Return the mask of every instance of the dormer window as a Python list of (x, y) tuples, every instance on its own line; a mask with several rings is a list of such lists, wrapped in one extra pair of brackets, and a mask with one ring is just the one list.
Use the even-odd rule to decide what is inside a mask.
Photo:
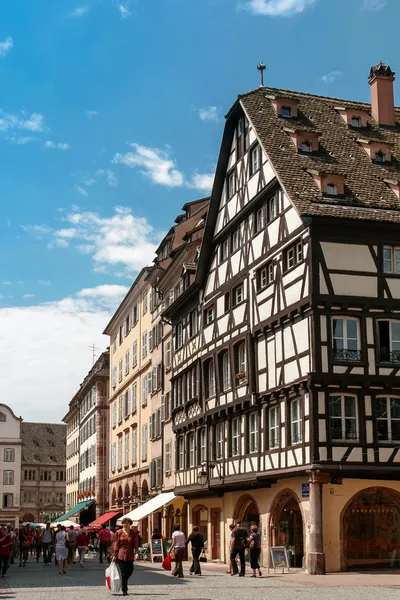
[(375, 153), (375, 162), (382, 163), (386, 162), (385, 161), (385, 156), (383, 152), (381, 151), (379, 151)]
[(280, 115), (283, 117), (288, 118), (292, 117), (292, 108), (289, 106), (282, 106)]
[(362, 125), (361, 118), (356, 116), (353, 116), (351, 119), (351, 126), (357, 128), (361, 128)]
[(302, 142), (301, 147), (301, 151), (307, 153), (311, 153), (312, 151), (312, 147), (311, 143), (307, 140), (307, 141)]
[(332, 183), (328, 183), (326, 187), (326, 193), (329, 195), (336, 196), (337, 194), (337, 187), (336, 185)]

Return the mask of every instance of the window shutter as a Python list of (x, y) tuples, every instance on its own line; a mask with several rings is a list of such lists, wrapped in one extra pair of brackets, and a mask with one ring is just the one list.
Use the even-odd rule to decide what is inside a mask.
[(161, 399), (161, 412), (160, 414), (161, 422), (164, 422), (165, 420), (165, 398), (164, 394), (162, 394)]
[(147, 393), (150, 394), (152, 393), (152, 372), (150, 371), (147, 376), (148, 378), (148, 388)]
[(153, 438), (153, 417), (154, 416), (150, 415), (149, 420), (149, 439), (152, 440)]
[(131, 391), (130, 386), (127, 390), (127, 417), (130, 413), (131, 409)]

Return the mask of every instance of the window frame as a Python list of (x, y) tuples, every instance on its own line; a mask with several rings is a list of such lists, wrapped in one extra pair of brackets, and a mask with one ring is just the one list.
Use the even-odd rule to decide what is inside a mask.
[[(342, 363), (345, 362), (349, 362), (356, 363), (361, 361), (361, 328), (360, 319), (356, 317), (350, 317), (339, 315), (335, 315), (331, 317), (331, 328), (332, 350), (333, 361)], [(350, 340), (354, 340), (354, 338), (349, 338), (347, 324), (350, 320), (356, 322), (356, 336), (357, 350), (350, 350), (348, 347)], [(335, 335), (335, 321), (343, 321), (342, 329), (343, 333), (342, 337)], [(342, 340), (343, 344), (343, 348), (341, 350), (334, 347), (335, 340)], [(351, 353), (355, 353), (356, 358), (351, 358)], [(339, 357), (337, 353), (339, 353), (342, 352), (342, 358)]]
[(232, 378), (231, 367), (230, 354), (228, 349), (221, 353), (220, 357), (221, 373), (221, 392), (225, 393), (232, 389)]
[(274, 280), (274, 267), (273, 260), (270, 260), (257, 270), (256, 275), (256, 288), (258, 293), (262, 291), (272, 284)]
[(215, 460), (224, 460), (224, 454), (225, 447), (224, 449), (225, 433), (225, 422), (219, 422), (215, 424)]
[[(301, 238), (296, 240), (284, 249), (284, 274), (285, 274), (294, 269), (300, 264), (304, 261), (304, 246)], [(293, 260), (291, 261), (291, 255)]]
[[(250, 150), (250, 158), (249, 156), (250, 164), (250, 175), (251, 177), (255, 175), (261, 168), (261, 148), (259, 143), (256, 143)], [(253, 159), (256, 158), (256, 160)]]
[[(234, 417), (231, 421), (231, 453), (230, 453), (232, 457), (241, 455), (241, 438), (240, 417)], [(236, 428), (234, 425), (235, 422)]]
[[(281, 105), (280, 110), (280, 116), (284, 118), (291, 118), (292, 116), (292, 107), (290, 106)], [(287, 114), (284, 113), (287, 112)]]
[[(351, 119), (351, 126), (355, 128), (361, 128), (362, 126), (362, 121), (360, 117), (356, 116), (352, 116)], [(357, 124), (355, 122), (356, 120)]]
[[(384, 318), (377, 318), (377, 326), (378, 330), (377, 334), (378, 344), (377, 352), (378, 356), (378, 363), (393, 364), (400, 364), (400, 346), (398, 350), (393, 350), (393, 343), (400, 345), (400, 331), (399, 334), (399, 339), (394, 341), (393, 342), (392, 324), (398, 324), (400, 328), (400, 320), (396, 319)], [(382, 351), (381, 338), (380, 323), (384, 322), (389, 324), (389, 346), (387, 351), (388, 356), (387, 359)]]
[[(382, 252), (382, 271), (385, 276), (390, 275), (400, 275), (400, 249), (400, 245), (384, 244)], [(390, 259), (385, 259), (385, 251), (388, 250), (392, 253)], [(385, 268), (385, 263), (390, 262), (391, 270), (387, 271)], [(396, 252), (399, 252), (399, 260), (396, 259)], [(397, 271), (397, 265), (399, 266)]]
[(338, 196), (337, 185), (333, 183), (327, 183), (326, 186), (326, 191), (325, 193), (330, 196)]
[[(377, 416), (377, 410), (375, 415), (376, 417), (376, 423), (377, 439), (378, 443), (390, 444), (393, 443), (399, 444), (400, 440), (400, 434), (398, 439), (392, 435), (392, 421), (400, 422), (400, 417), (392, 417), (391, 412), (390, 400), (398, 400), (400, 403), (400, 397), (395, 395), (380, 394), (376, 396), (376, 401), (381, 400), (386, 400), (386, 409), (387, 417), (385, 418)], [(388, 439), (380, 439), (379, 435), (379, 431), (378, 424), (379, 421), (386, 421), (387, 425), (387, 435)]]
[(239, 305), (243, 302), (245, 301), (244, 286), (244, 282), (241, 282), (241, 283), (234, 287), (232, 291), (232, 307), (234, 308)]
[(258, 412), (254, 411), (248, 414), (248, 454), (255, 454), (259, 452), (259, 442), (258, 437), (259, 433)]
[[(227, 199), (228, 201), (232, 199), (237, 192), (237, 188), (236, 173), (235, 168), (232, 168), (227, 174)], [(231, 184), (233, 181), (233, 187)]]
[[(280, 414), (278, 405), (268, 407), (268, 449), (270, 450), (275, 449), (280, 447), (279, 432), (280, 428), (279, 419), (279, 414)], [(275, 422), (273, 425), (271, 417), (271, 413), (275, 413)]]
[[(289, 413), (290, 415), (290, 445), (293, 446), (301, 444), (303, 441), (303, 409), (302, 405), (301, 398), (294, 398), (290, 403), (289, 407), (290, 409)], [(293, 406), (297, 404), (297, 417), (295, 420), (293, 417)], [(295, 425), (298, 429), (297, 434), (297, 437), (295, 433)]]
[[(14, 485), (15, 478), (14, 474), (14, 470), (8, 470), (8, 469), (3, 471), (3, 485)], [(11, 474), (11, 478), (10, 476)]]
[[(13, 448), (4, 448), (3, 459), (4, 462), (11, 463), (15, 462), (15, 449)], [(7, 456), (11, 456), (11, 458), (7, 458)]]
[[(328, 401), (329, 411), (329, 435), (331, 440), (335, 442), (358, 443), (360, 438), (359, 427), (358, 396), (350, 393), (330, 393)], [(332, 416), (332, 398), (340, 398), (340, 416)], [(346, 416), (346, 398), (350, 398), (353, 399), (355, 416)], [(355, 422), (355, 437), (346, 437), (346, 422), (349, 421)], [(342, 433), (341, 437), (333, 437), (332, 430), (333, 432), (332, 419), (340, 421), (340, 428)]]

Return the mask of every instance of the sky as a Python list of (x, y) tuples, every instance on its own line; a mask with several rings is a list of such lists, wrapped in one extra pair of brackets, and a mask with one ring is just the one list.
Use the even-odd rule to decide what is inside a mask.
[[(93, 363), (91, 347), (94, 343), (97, 357), (109, 342), (101, 333), (141, 267), (152, 263), (156, 247), (185, 203), (210, 194), (226, 113), (239, 94), (259, 86), (258, 61), (266, 62), (265, 85), (348, 99), (369, 101), (368, 77), (370, 66), (382, 60), (400, 71), (398, 43), (399, 0), (85, 0), (16, 0), (0, 2), (0, 371), (2, 394), (0, 403), (5, 403), (26, 420), (48, 422), (61, 420), (68, 410), (68, 404)], [(400, 90), (397, 81), (394, 88), (400, 105)]]

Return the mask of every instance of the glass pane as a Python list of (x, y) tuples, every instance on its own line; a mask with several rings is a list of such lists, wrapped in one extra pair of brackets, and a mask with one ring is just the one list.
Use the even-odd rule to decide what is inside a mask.
[(297, 421), (298, 417), (298, 403), (297, 401), (293, 401), (291, 406), (292, 410), (292, 421)]
[(356, 405), (356, 399), (353, 397), (349, 396), (345, 396), (344, 402), (345, 404), (345, 416), (348, 417), (352, 417), (356, 416), (356, 408), (355, 403)]
[(387, 420), (378, 420), (377, 422), (377, 426), (378, 440), (382, 441), (383, 440), (388, 440), (388, 424)]
[(392, 342), (400, 342), (400, 322), (392, 322), (391, 325), (391, 330)]
[(391, 273), (392, 271), (392, 264), (391, 260), (386, 260), (385, 258), (384, 263), (384, 272), (387, 273)]
[(387, 418), (387, 399), (385, 398), (377, 398), (376, 403), (376, 415), (378, 419), (381, 418)]
[(343, 320), (341, 319), (334, 319), (333, 322), (333, 333), (334, 337), (343, 337)]
[(347, 349), (350, 350), (357, 351), (358, 349), (357, 339), (348, 339), (347, 344)]
[(334, 350), (343, 350), (344, 348), (344, 342), (342, 338), (337, 338), (333, 340), (333, 346)]
[(345, 422), (345, 439), (350, 440), (352, 440), (357, 439), (356, 420), (354, 419), (346, 419)]
[(273, 408), (271, 409), (270, 410), (270, 428), (275, 427), (276, 423), (276, 410), (277, 409)]
[(347, 320), (347, 336), (348, 338), (357, 339), (357, 321), (355, 320)]
[(400, 418), (400, 399), (398, 398), (391, 398), (390, 402), (391, 410), (391, 417), (394, 418)]
[(396, 420), (397, 421), (392, 421), (391, 427), (392, 433), (392, 440), (400, 441), (400, 421)]
[(341, 419), (333, 418), (332, 417), (330, 421), (331, 427), (330, 425), (331, 434), (331, 438), (334, 439), (339, 440), (343, 438), (342, 432)]
[(391, 260), (392, 256), (392, 249), (390, 248), (384, 248), (383, 257), (384, 255), (384, 260)]
[(332, 396), (330, 400), (330, 410), (332, 417), (340, 417), (341, 415), (341, 397), (339, 396)]

